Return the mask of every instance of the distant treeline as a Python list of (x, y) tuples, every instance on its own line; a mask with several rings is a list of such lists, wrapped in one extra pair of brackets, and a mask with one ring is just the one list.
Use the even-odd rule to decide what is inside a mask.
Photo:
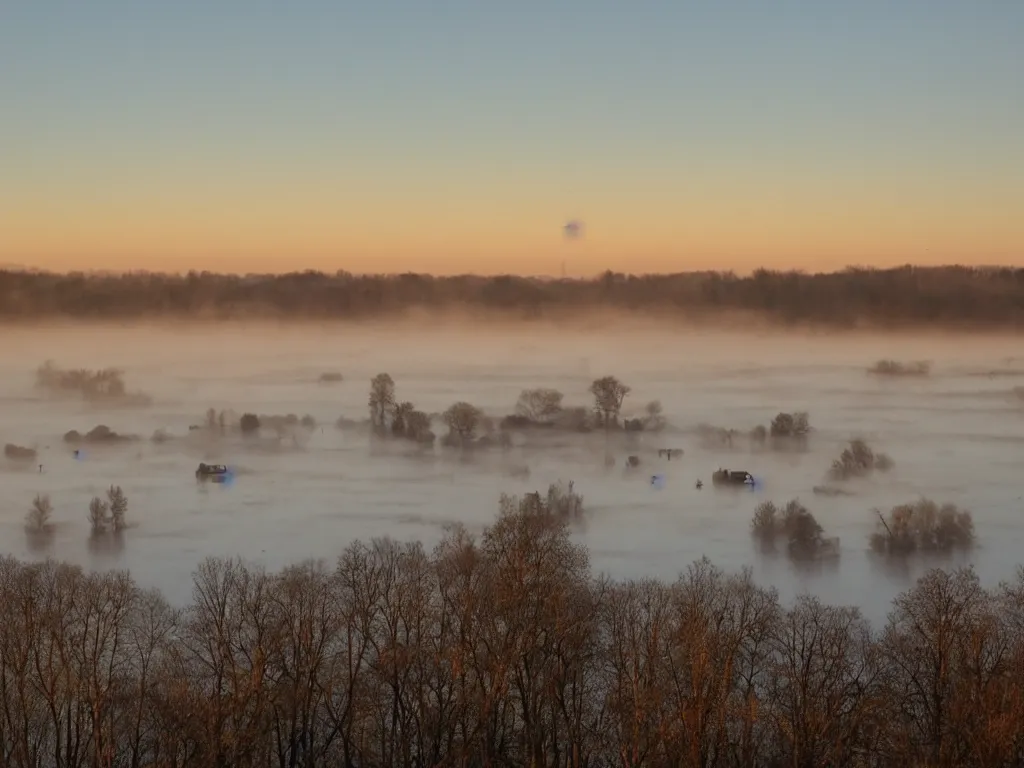
[(124, 274), (60, 274), (29, 271), (0, 271), (0, 320), (188, 318), (229, 319), (233, 318), (356, 319), (384, 318), (412, 310), (477, 310), (507, 317), (536, 319), (607, 310), (695, 319), (740, 314), (756, 315), (783, 324), (886, 327), (926, 325), (984, 330), (1024, 328), (1024, 268), (906, 267), (886, 270), (851, 268), (840, 272), (813, 274), (759, 270), (747, 277), (724, 272), (635, 275), (608, 272), (594, 279), (555, 279), (509, 276), (354, 275), (342, 272), (331, 275), (311, 271), (279, 275), (235, 275), (204, 272), (175, 275), (140, 272)]
[(1024, 765), (1024, 570), (1014, 582), (985, 590), (972, 570), (932, 571), (894, 601), (886, 626), (874, 632), (856, 609), (827, 605), (807, 596), (786, 608), (774, 590), (753, 584), (749, 573), (726, 575), (706, 560), (693, 564), (673, 583), (610, 580), (591, 573), (586, 549), (571, 540), (565, 521), (536, 494), (504, 500), (498, 520), (479, 539), (454, 528), (433, 551), (387, 539), (353, 544), (331, 567), (307, 562), (274, 573), (233, 560), (207, 559), (195, 572), (192, 604), (177, 611), (156, 592), (142, 590), (125, 572), (90, 573), (52, 561), (32, 565), (0, 557), (0, 764), (7, 768), (138, 766), (178, 768), (516, 766), (572, 768), (624, 766), (749, 767), (872, 766), (986, 768)]

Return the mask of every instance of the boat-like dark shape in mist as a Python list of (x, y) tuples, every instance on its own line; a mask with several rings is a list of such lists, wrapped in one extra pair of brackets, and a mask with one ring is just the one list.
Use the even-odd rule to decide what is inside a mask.
[(753, 476), (748, 471), (729, 470), (720, 468), (713, 473), (712, 478), (713, 484), (718, 487), (724, 486), (731, 487), (752, 487), (755, 483)]
[(197, 468), (195, 474), (197, 480), (209, 480), (215, 482), (223, 482), (229, 477), (230, 472), (226, 466), (222, 465), (215, 465), (200, 463)]

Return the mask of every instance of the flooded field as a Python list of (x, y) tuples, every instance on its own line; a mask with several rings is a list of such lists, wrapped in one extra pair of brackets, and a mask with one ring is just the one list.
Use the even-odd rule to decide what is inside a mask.
[[(350, 326), (6, 329), (0, 336), (0, 442), (37, 449), (37, 461), (0, 460), (0, 550), (25, 558), (52, 556), (96, 568), (127, 567), (143, 585), (160, 587), (174, 602), (189, 598), (191, 570), (207, 555), (238, 555), (274, 568), (306, 557), (334, 558), (352, 539), (386, 535), (434, 544), (453, 521), (478, 531), (494, 519), (500, 492), (519, 494), (571, 479), (585, 500), (586, 517), (575, 533), (590, 549), (594, 569), (622, 577), (670, 578), (702, 555), (730, 570), (750, 565), (759, 581), (776, 585), (785, 599), (806, 590), (828, 601), (857, 604), (876, 623), (926, 562), (898, 570), (882, 565), (867, 549), (878, 518), (872, 511), (925, 497), (966, 507), (973, 513), (978, 545), (963, 562), (973, 562), (986, 584), (1010, 577), (1024, 557), (1024, 510), (1020, 477), (1024, 459), (1024, 401), (1013, 390), (1024, 384), (1024, 350), (1016, 339), (747, 334), (645, 329), (566, 331), (530, 326), (499, 330)], [(521, 389), (552, 386), (565, 394), (565, 406), (591, 406), (590, 382), (610, 373), (631, 387), (622, 416), (642, 415), (646, 402), (660, 400), (667, 425), (661, 432), (606, 438), (603, 432), (517, 435), (511, 449), (458, 450), (373, 440), (366, 422), (370, 378), (382, 371), (393, 376), (398, 397), (431, 414), (464, 399), (497, 419), (512, 412)], [(842, 548), (838, 562), (809, 569), (757, 552), (749, 531), (757, 501), (800, 499)], [(121, 368), (129, 390), (145, 392), (151, 402), (103, 405), (36, 389), (36, 370), (46, 359), (63, 368)], [(742, 440), (732, 449), (709, 445), (697, 428), (701, 423), (747, 431), (783, 412), (807, 411), (813, 428), (806, 451), (751, 451)], [(242, 413), (311, 415), (317, 426), (280, 439), (267, 433), (255, 440), (188, 429), (203, 423), (208, 408)], [(815, 495), (831, 463), (854, 436), (893, 457), (893, 470), (843, 484), (847, 495)], [(129, 527), (119, 547), (90, 546), (89, 500), (120, 484), (129, 498)], [(46, 551), (28, 547), (24, 516), (37, 493), (51, 495), (56, 532)], [(140, 439), (107, 446), (82, 445), (78, 458), (63, 437), (70, 429), (84, 433), (100, 424)], [(866, 370), (880, 359), (932, 361), (929, 376), (876, 376)], [(709, 480), (717, 467), (748, 470), (760, 481), (753, 491), (714, 489)], [(225, 463), (236, 471), (231, 484), (196, 483), (194, 472), (199, 461)], [(683, 448), (681, 460), (659, 458), (659, 448)], [(634, 472), (624, 466), (631, 453), (642, 462)], [(323, 373), (337, 371), (342, 381), (320, 381)], [(161, 443), (150, 439), (160, 429), (169, 437)]]

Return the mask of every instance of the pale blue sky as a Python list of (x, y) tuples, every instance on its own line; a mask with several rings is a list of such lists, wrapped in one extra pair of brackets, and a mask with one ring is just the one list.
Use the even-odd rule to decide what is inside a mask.
[[(875, 189), (923, 223), (964, 216), (970, 231), (998, 228), (988, 257), (1024, 257), (1024, 233), (1013, 221), (1024, 212), (1024, 2), (643, 2), (294, 2), (62, 2), (1, 0), (0, 13), (0, 227), (0, 260), (75, 262), (141, 249), (165, 261), (221, 251), (239, 258), (257, 242), (274, 244), (260, 258), (288, 248), (293, 227), (296, 254), (318, 265), (355, 259), (416, 260), (428, 272), (446, 248), (463, 259), (494, 250), (494, 258), (512, 258), (491, 240), (558, 227), (566, 214), (586, 218), (589, 237), (609, 232), (606, 258), (631, 247), (658, 263), (699, 258), (694, 248), (775, 261), (798, 249), (799, 210), (817, 221), (853, 209), (856, 221), (821, 252), (848, 255), (854, 224), (866, 244), (862, 260), (912, 258), (919, 250), (894, 223), (874, 238), (862, 228), (881, 214), (864, 208)], [(721, 249), (712, 226), (691, 242), (666, 224), (646, 243), (643, 218), (686, 217), (699, 201), (702, 220), (719, 222)], [(777, 186), (790, 201), (795, 222), (772, 235), (781, 202), (766, 202)], [(282, 222), (256, 236), (243, 231), (247, 218), (262, 218), (280, 209)], [(733, 204), (736, 230), (750, 224), (771, 247), (723, 230)], [(175, 226), (191, 234), (169, 249), (155, 243)], [(475, 219), (464, 233), (456, 231), (460, 206)], [(388, 210), (406, 234), (381, 231)], [(838, 196), (826, 215), (813, 207), (830, 193)], [(526, 234), (520, 250), (538, 247)]]

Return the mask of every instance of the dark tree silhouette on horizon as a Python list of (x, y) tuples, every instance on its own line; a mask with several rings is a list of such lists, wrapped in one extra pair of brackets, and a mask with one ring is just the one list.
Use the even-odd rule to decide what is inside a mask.
[(713, 271), (637, 275), (609, 272), (592, 279), (556, 279), (516, 276), (355, 275), (342, 271), (332, 274), (311, 271), (272, 275), (239, 275), (192, 272), (186, 275), (133, 272), (122, 274), (51, 273), (36, 271), (0, 270), (0, 321), (33, 321), (58, 318), (86, 320), (163, 319), (208, 320), (242, 318), (341, 320), (399, 317), (412, 310), (429, 312), (468, 311), (504, 319), (561, 319), (590, 312), (619, 312), (678, 321), (756, 319), (779, 325), (803, 325), (854, 328), (940, 327), (957, 330), (1018, 330), (1024, 327), (1024, 269), (1011, 267), (901, 267), (890, 269), (851, 268), (831, 273), (784, 272), (761, 269), (748, 276)]

